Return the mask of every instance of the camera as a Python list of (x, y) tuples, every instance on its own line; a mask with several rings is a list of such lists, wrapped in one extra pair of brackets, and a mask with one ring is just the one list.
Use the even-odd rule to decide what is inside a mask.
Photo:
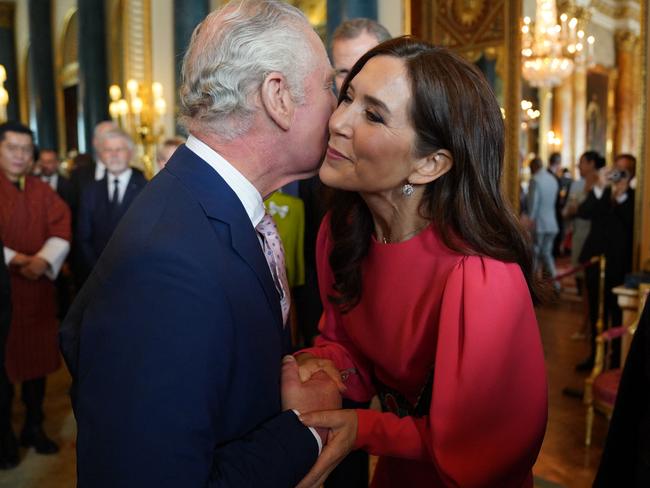
[(613, 170), (608, 174), (607, 179), (611, 182), (616, 183), (622, 180), (623, 179), (630, 177), (629, 176), (628, 172), (624, 170)]

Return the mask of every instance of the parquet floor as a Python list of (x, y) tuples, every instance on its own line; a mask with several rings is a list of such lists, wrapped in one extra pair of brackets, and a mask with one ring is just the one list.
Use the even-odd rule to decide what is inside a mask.
[[(538, 316), (545, 352), (549, 382), (549, 422), (542, 450), (534, 469), (537, 487), (587, 488), (591, 486), (600, 457), (607, 427), (606, 419), (598, 415), (595, 420), (592, 447), (584, 447), (584, 410), (581, 400), (563, 395), (561, 390), (566, 386), (581, 389), (585, 375), (574, 372), (574, 365), (587, 355), (587, 343), (572, 341), (569, 336), (580, 327), (582, 306), (571, 293), (565, 293), (558, 302), (538, 309)], [(61, 445), (60, 453), (53, 456), (44, 456), (36, 454), (33, 449), (21, 451), (22, 462), (17, 469), (0, 472), (0, 488), (69, 488), (75, 486), (75, 463), (74, 446), (75, 426), (67, 393), (71, 380), (63, 368), (50, 377), (47, 388), (46, 409), (46, 429)], [(16, 399), (14, 411), (14, 425), (17, 432), (21, 425), (24, 413), (21, 403)]]

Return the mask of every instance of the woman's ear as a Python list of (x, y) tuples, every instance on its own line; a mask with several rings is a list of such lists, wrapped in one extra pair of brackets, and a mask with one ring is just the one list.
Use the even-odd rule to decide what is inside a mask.
[(415, 162), (414, 170), (408, 178), (409, 183), (421, 185), (427, 184), (435, 180), (448, 172), (453, 167), (453, 156), (447, 149), (440, 149)]
[(282, 73), (276, 72), (272, 72), (267, 74), (260, 88), (260, 98), (262, 106), (270, 119), (278, 126), (285, 131), (289, 130), (294, 113), (295, 105), (292, 99), (286, 79)]

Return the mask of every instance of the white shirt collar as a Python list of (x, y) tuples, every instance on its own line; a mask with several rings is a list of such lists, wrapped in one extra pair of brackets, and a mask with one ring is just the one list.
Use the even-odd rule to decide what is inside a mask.
[(106, 167), (103, 162), (101, 162), (98, 158), (96, 162), (95, 173), (95, 180), (97, 181), (103, 179), (106, 174)]
[(184, 145), (189, 149), (206, 162), (220, 175), (237, 196), (241, 202), (253, 226), (256, 227), (264, 216), (265, 210), (262, 198), (259, 192), (252, 183), (248, 180), (233, 166), (224, 158), (203, 142), (191, 134)]
[(112, 193), (114, 190), (114, 181), (117, 177), (119, 191), (117, 200), (121, 202), (124, 196), (126, 189), (128, 183), (132, 174), (132, 170), (133, 169), (129, 168), (123, 172), (116, 177), (110, 173), (106, 172), (106, 177), (108, 188), (109, 199), (112, 199)]
[(50, 177), (41, 174), (40, 179), (41, 177), (41, 180), (49, 184), (52, 189), (56, 191), (58, 182), (58, 175), (55, 171)]

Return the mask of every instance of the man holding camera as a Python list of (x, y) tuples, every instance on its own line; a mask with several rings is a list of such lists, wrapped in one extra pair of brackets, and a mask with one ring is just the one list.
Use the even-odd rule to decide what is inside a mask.
[[(622, 284), (626, 274), (631, 271), (632, 263), (634, 216), (634, 190), (629, 186), (635, 175), (636, 158), (629, 154), (621, 154), (616, 157), (612, 168), (601, 168), (594, 176), (593, 186), (586, 199), (578, 208), (577, 217), (591, 220), (591, 228), (586, 240), (579, 261), (584, 262), (594, 256), (604, 254), (606, 259), (604, 317), (604, 326), (608, 327), (622, 325), (622, 312), (611, 289)], [(597, 312), (599, 296), (599, 271), (597, 266), (592, 266), (586, 269), (586, 283), (591, 309)], [(592, 350), (590, 356), (575, 368), (579, 371), (589, 371), (593, 366), (595, 350), (596, 317), (592, 317)], [(614, 348), (613, 361), (617, 360), (615, 352), (619, 349)]]

